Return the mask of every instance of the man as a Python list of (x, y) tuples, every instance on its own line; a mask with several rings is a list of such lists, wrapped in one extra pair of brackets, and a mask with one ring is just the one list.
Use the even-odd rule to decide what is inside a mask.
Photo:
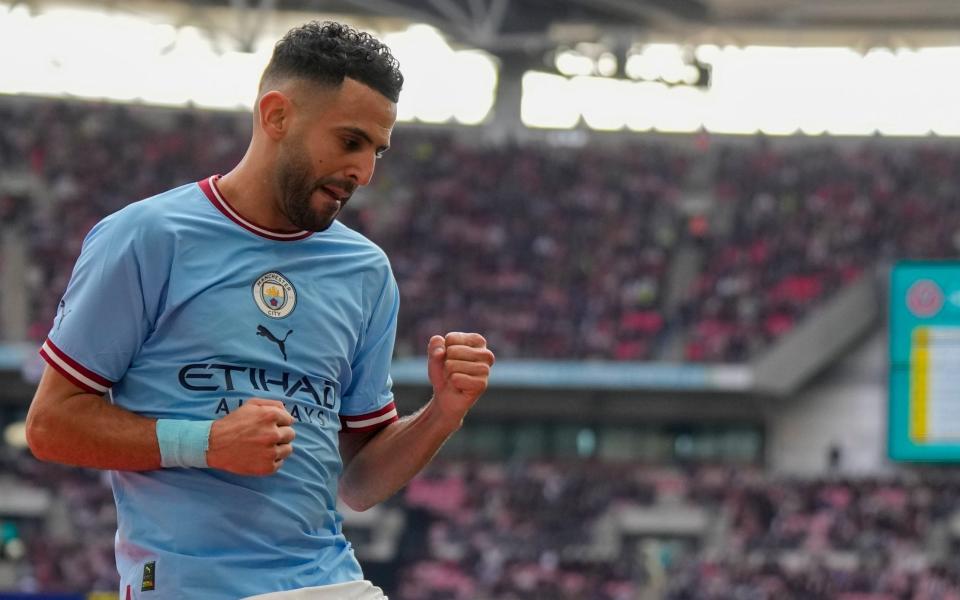
[(26, 421), (31, 451), (40, 459), (110, 470), (118, 514), (116, 551), (122, 598), (225, 600), (266, 593), (284, 598), (384, 598), (379, 589), (366, 581), (342, 530), (335, 497), (357, 510), (365, 510), (396, 492), (430, 460), (484, 390), (494, 358), (479, 334), (451, 333), (429, 339), (427, 369), (435, 395), (417, 414), (398, 420), (388, 375), (400, 295), (382, 250), (335, 219), (354, 191), (371, 180), (376, 159), (388, 148), (403, 76), (388, 49), (372, 37), (339, 24), (312, 22), (291, 31), (278, 43), (260, 84), (252, 141), (242, 161), (232, 171), (132, 204), (98, 223), (87, 236), (49, 337), (40, 351), (48, 363)]

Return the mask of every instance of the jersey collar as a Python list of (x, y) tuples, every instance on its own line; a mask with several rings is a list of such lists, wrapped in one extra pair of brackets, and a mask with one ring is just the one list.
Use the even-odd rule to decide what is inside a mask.
[(220, 191), (216, 183), (221, 175), (214, 175), (206, 179), (199, 181), (198, 185), (212, 204), (226, 217), (243, 228), (261, 237), (276, 241), (294, 241), (304, 239), (314, 233), (306, 230), (291, 232), (278, 231), (258, 225), (246, 219), (230, 205)]

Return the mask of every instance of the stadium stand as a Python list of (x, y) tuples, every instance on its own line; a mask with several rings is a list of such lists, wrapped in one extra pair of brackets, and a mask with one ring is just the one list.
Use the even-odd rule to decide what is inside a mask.
[[(715, 207), (707, 222), (691, 220), (679, 203), (697, 153), (667, 144), (572, 148), (478, 146), (461, 141), (453, 132), (401, 130), (371, 189), (357, 196), (345, 220), (381, 244), (391, 256), (404, 299), (397, 354), (416, 355), (428, 333), (461, 323), (486, 332), (502, 357), (658, 359), (671, 336), (682, 340), (685, 360), (746, 362), (784, 335), (831, 294), (880, 262), (902, 256), (938, 258), (960, 250), (960, 218), (952, 208), (960, 153), (942, 147), (838, 146), (779, 148), (760, 142), (710, 150), (716, 166), (709, 184)], [(837, 598), (853, 600), (960, 598), (960, 573), (948, 558), (959, 545), (954, 504), (960, 481), (935, 470), (912, 479), (783, 479), (754, 468), (573, 462), (479, 463), (459, 460), (439, 462), (386, 505), (406, 515), (395, 549), (380, 560), (398, 574), (392, 596), (404, 600), (494, 599), (623, 600), (648, 592), (667, 598)], [(85, 233), (99, 218), (129, 201), (230, 167), (242, 149), (246, 115), (149, 110), (110, 105), (21, 100), (0, 105), (0, 118), (11, 125), (0, 130), (0, 207), (6, 223), (26, 228), (30, 250), (31, 340), (44, 338), (58, 298), (42, 292), (63, 289)], [(116, 587), (112, 548), (115, 514), (110, 493), (99, 474), (38, 463), (21, 452), (3, 459), (7, 485), (47, 493), (52, 507), (42, 516), (4, 518), (5, 541), (23, 539), (26, 553), (8, 553), (0, 565), (5, 588), (50, 593)], [(664, 302), (670, 262), (682, 244), (702, 253), (702, 269), (676, 306)]]
[[(391, 557), (380, 557), (398, 577), (391, 598), (405, 600), (624, 600), (649, 596), (680, 600), (696, 598), (725, 599), (837, 598), (844, 600), (932, 599), (960, 599), (960, 572), (951, 558), (960, 543), (956, 502), (960, 481), (955, 473), (935, 470), (919, 474), (853, 479), (832, 475), (809, 479), (773, 477), (756, 468), (713, 465), (665, 466), (607, 462), (543, 460), (507, 463), (443, 460), (433, 465), (386, 505), (404, 510), (407, 524)], [(51, 491), (55, 507), (42, 519), (3, 520), (16, 528), (28, 547), (24, 559), (14, 562), (13, 590), (52, 592), (115, 588), (117, 577), (111, 557), (115, 518), (112, 496), (98, 473), (40, 464), (23, 454), (5, 459), (4, 471), (14, 473), (21, 485), (44, 487)], [(360, 556), (365, 555), (364, 541), (354, 541)]]
[[(950, 208), (960, 154), (942, 147), (820, 146), (778, 149), (762, 142), (711, 149), (716, 165), (710, 184), (713, 210), (698, 230), (679, 204), (693, 162), (706, 157), (671, 144), (592, 145), (578, 149), (538, 146), (487, 146), (460, 141), (453, 133), (409, 130), (396, 135), (395, 150), (381, 165), (373, 186), (356, 197), (343, 219), (381, 244), (391, 258), (405, 302), (398, 334), (397, 355), (416, 356), (429, 333), (454, 325), (484, 330), (503, 358), (644, 360), (664, 358), (665, 340), (675, 336), (684, 341), (683, 359), (694, 362), (745, 362), (756, 356), (838, 289), (884, 259), (945, 257), (959, 248), (960, 218)], [(29, 337), (43, 339), (85, 233), (98, 219), (128, 202), (230, 167), (240, 154), (248, 117), (225, 113), (161, 111), (106, 105), (23, 100), (0, 107), (0, 116), (13, 125), (0, 132), (4, 180), (24, 183), (0, 196), (3, 209), (26, 222), (31, 257)], [(703, 256), (703, 267), (678, 302), (669, 305), (664, 294), (672, 259), (681, 244), (693, 244)]]
[[(398, 355), (421, 354), (425, 332), (439, 330), (449, 323), (483, 329), (506, 357), (645, 359), (655, 355), (652, 343), (664, 325), (658, 302), (671, 250), (679, 234), (678, 192), (689, 157), (665, 147), (632, 146), (626, 149), (479, 148), (456, 142), (448, 133), (398, 135), (394, 152), (382, 163), (373, 188), (356, 200), (345, 220), (367, 233), (389, 253), (401, 287), (405, 309), (398, 335)], [(31, 297), (44, 299), (33, 304), (29, 337), (40, 341), (46, 334), (58, 300), (44, 291), (64, 289), (84, 235), (98, 219), (130, 202), (215, 172), (226, 172), (237, 158), (248, 117), (194, 112), (155, 114), (121, 106), (42, 102), (1, 108), (0, 115), (15, 126), (0, 131), (5, 176), (31, 182), (25, 195), (6, 201), (25, 205), (33, 263)]]
[(237, 160), (243, 149), (243, 123), (237, 116), (183, 112), (169, 115), (159, 123), (151, 123), (147, 115), (116, 105), (93, 105), (43, 101), (4, 103), (0, 108), (0, 116), (7, 125), (0, 132), (0, 156), (5, 186), (0, 192), (1, 203), (23, 210), (31, 259), (28, 281), (31, 304), (28, 335), (32, 341), (44, 340), (86, 233), (98, 220), (134, 200), (145, 198), (174, 185), (203, 177), (195, 173), (223, 171)]
[(953, 177), (960, 155), (953, 148), (852, 145), (847, 149), (833, 143), (783, 151), (762, 143), (746, 148), (731, 147), (721, 150), (713, 182), (717, 224), (706, 242), (708, 260), (680, 311), (689, 332), (685, 358), (692, 361), (746, 360), (790, 329), (823, 299), (877, 264), (899, 258), (947, 258), (960, 250), (960, 221), (951, 209), (957, 183)]

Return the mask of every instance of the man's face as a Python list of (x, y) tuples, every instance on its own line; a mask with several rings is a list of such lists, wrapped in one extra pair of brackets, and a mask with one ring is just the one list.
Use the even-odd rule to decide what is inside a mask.
[(376, 160), (389, 147), (390, 137), (396, 118), (396, 104), (378, 92), (348, 77), (339, 89), (323, 93), (319, 101), (306, 94), (297, 94), (298, 123), (280, 144), (277, 166), (277, 183), (280, 193), (280, 211), (295, 226), (307, 231), (324, 231), (330, 226), (357, 187), (367, 185), (372, 177)]

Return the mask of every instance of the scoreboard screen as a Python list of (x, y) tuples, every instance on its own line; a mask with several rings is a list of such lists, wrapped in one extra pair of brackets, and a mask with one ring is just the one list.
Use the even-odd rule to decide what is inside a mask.
[(892, 270), (890, 292), (889, 452), (893, 460), (917, 461), (960, 462), (960, 262), (936, 261), (905, 261), (897, 264)]

